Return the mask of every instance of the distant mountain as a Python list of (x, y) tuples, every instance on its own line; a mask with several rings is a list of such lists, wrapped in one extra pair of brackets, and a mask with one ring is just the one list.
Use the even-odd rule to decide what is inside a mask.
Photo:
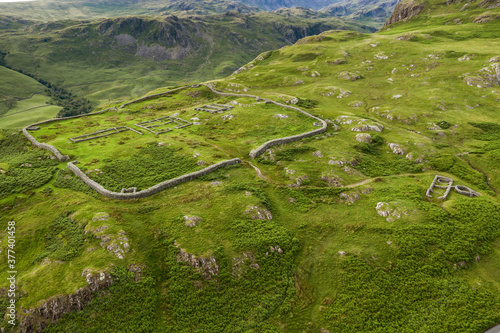
[(292, 16), (296, 17), (313, 18), (322, 18), (331, 17), (334, 15), (329, 15), (328, 13), (316, 11), (305, 7), (294, 7), (290, 8), (281, 8), (274, 11), (273, 12), (273, 13), (284, 16)]
[(344, 1), (333, 4), (320, 10), (320, 12), (331, 16), (350, 18), (354, 20), (363, 21), (369, 20), (381, 23), (385, 22), (390, 16), (396, 5), (400, 0), (344, 0)]
[(272, 11), (277, 9), (287, 7), (285, 8), (298, 7), (304, 7), (316, 10), (320, 9), (335, 3), (339, 2), (339, 0), (233, 0), (242, 2), (248, 5), (254, 6), (268, 11)]
[(35, 22), (27, 20), (24, 19), (20, 17), (16, 17), (0, 15), (0, 30), (7, 29), (15, 29), (28, 25), (34, 24)]
[(191, 15), (207, 15), (232, 11), (243, 13), (251, 13), (260, 11), (260, 9), (241, 2), (226, 0), (115, 0), (68, 0), (64, 1), (54, 0), (39, 0), (33, 1), (6, 3), (0, 2), (0, 14), (12, 16), (20, 16), (24, 19), (31, 19), (43, 21), (49, 21), (69, 19), (92, 19), (104, 17), (117, 17), (127, 15), (159, 15), (166, 12), (171, 13), (179, 13)]
[(229, 0), (205, 0), (201, 1), (195, 0), (178, 0), (180, 1), (175, 1), (158, 10), (160, 12), (164, 11), (170, 13), (175, 13), (191, 15), (208, 15), (218, 13), (224, 13), (230, 11), (234, 11), (240, 13), (255, 13), (261, 11), (259, 8), (247, 5), (243, 3)]
[[(5, 3), (0, 2), (0, 11), (3, 15), (21, 17), (25, 20), (51, 21), (73, 19), (91, 20), (96, 18), (117, 17), (129, 15), (137, 15), (160, 16), (166, 14), (171, 14), (179, 16), (211, 15), (231, 11), (248, 14), (263, 11), (276, 11), (280, 15), (293, 15), (298, 17), (319, 18), (347, 16), (351, 19), (359, 20), (366, 24), (375, 21), (378, 26), (389, 17), (391, 12), (398, 0), (320, 0), (316, 1), (306, 0), (174, 0), (69, 0), (62, 1), (56, 0), (38, 0), (21, 2)], [(321, 10), (321, 13), (314, 12)], [(12, 26), (11, 21), (8, 26)]]

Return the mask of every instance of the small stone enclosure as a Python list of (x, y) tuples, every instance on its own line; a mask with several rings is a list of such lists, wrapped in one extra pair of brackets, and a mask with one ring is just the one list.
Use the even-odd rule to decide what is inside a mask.
[(455, 189), (456, 192), (462, 195), (470, 197), (478, 197), (480, 194), (465, 186), (459, 185), (453, 186), (453, 179), (447, 177), (436, 175), (433, 181), (427, 191), (426, 194), (427, 197), (432, 198), (432, 194), (435, 188), (444, 189), (445, 193), (437, 199), (446, 199), (452, 189)]

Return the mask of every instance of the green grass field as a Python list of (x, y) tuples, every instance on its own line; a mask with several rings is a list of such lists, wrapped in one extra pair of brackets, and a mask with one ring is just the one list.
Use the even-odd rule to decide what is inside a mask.
[(22, 98), (31, 96), (32, 94), (39, 93), (44, 91), (44, 86), (35, 80), (31, 78), (9, 69), (2, 66), (0, 66), (0, 77), (2, 78), (0, 82), (0, 100), (4, 100), (7, 96), (20, 97)]
[(5, 129), (14, 129), (23, 127), (32, 124), (36, 122), (56, 117), (61, 107), (54, 105), (47, 105), (50, 100), (47, 96), (36, 94), (31, 97), (31, 98), (22, 100), (17, 102), (16, 106), (12, 108), (0, 118), (0, 128)]

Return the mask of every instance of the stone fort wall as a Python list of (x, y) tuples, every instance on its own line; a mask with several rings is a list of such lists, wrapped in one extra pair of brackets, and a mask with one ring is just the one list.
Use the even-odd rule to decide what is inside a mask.
[(183, 175), (179, 177), (162, 182), (142, 191), (131, 193), (127, 193), (113, 192), (108, 190), (94, 180), (90, 179), (87, 175), (71, 162), (67, 164), (68, 169), (69, 169), (86, 184), (100, 194), (107, 197), (115, 199), (138, 199), (147, 197), (162, 191), (167, 188), (175, 186), (182, 183), (187, 182), (208, 174), (222, 167), (238, 164), (242, 161), (237, 158), (220, 162), (198, 171)]

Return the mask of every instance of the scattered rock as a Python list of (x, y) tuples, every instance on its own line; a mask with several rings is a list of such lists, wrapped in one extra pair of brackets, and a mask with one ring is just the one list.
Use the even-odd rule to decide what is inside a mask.
[(366, 189), (362, 189), (361, 192), (361, 193), (366, 194), (370, 194), (373, 190), (373, 188), (364, 188)]
[(204, 165), (206, 162), (202, 160), (201, 160), (197, 162), (197, 165), (200, 166)]
[(342, 187), (344, 186), (340, 183), (343, 181), (341, 178), (334, 175), (329, 175), (323, 174), (318, 178), (321, 180), (326, 182), (329, 186), (336, 187)]
[(380, 216), (385, 217), (389, 216), (391, 212), (391, 210), (388, 203), (380, 202), (378, 202), (376, 208), (377, 212)]
[(316, 151), (311, 154), (316, 157), (322, 158), (323, 156), (321, 152), (322, 151)]
[(364, 106), (364, 102), (360, 101), (356, 101), (349, 103), (348, 106), (353, 107), (360, 107)]
[(374, 59), (379, 60), (389, 59), (388, 58), (388, 56), (381, 52), (381, 53), (376, 54), (374, 57)]
[(326, 89), (327, 91), (323, 93), (321, 93), (321, 95), (329, 97), (330, 96), (334, 96), (337, 98), (344, 98), (349, 97), (352, 93), (352, 92), (341, 88), (333, 87), (327, 87)]
[(270, 246), (270, 252), (276, 252), (280, 254), (283, 254), (283, 251), (279, 245), (275, 245), (277, 246)]
[(343, 193), (345, 192), (341, 193), (340, 194), (341, 201), (349, 205), (351, 205), (355, 203), (355, 202), (359, 200), (359, 194), (355, 193)]
[(306, 175), (298, 177), (296, 179), (296, 185), (298, 186), (302, 186), (304, 182), (304, 181), (309, 180), (309, 177)]
[(247, 208), (244, 213), (250, 215), (251, 218), (255, 220), (272, 220), (273, 218), (272, 214), (268, 209), (257, 206), (247, 206)]
[(334, 60), (332, 60), (334, 61), (330, 60), (325, 61), (326, 64), (331, 65), (339, 65), (345, 63), (347, 60), (344, 58), (339, 58)]
[(256, 260), (254, 256), (251, 252), (244, 252), (243, 254), (234, 258), (233, 259), (232, 271), (232, 275), (236, 277), (240, 277), (247, 271), (248, 267), (249, 267), (256, 270), (260, 270), (260, 266), (256, 263)]
[(338, 74), (338, 78), (349, 81), (355, 81), (362, 78), (358, 71), (354, 73), (346, 71), (344, 71)]
[(383, 125), (378, 124), (376, 125), (370, 125), (366, 124), (364, 125), (355, 127), (350, 130), (352, 131), (359, 132), (374, 131), (378, 132), (382, 132), (383, 128), (384, 128)]
[(274, 117), (282, 119), (290, 118), (288, 117), (290, 116), (281, 114), (277, 114), (272, 117)]
[[(390, 204), (386, 202), (378, 202), (376, 208), (378, 214), (383, 217), (388, 217), (385, 219), (389, 222), (391, 222), (402, 217), (402, 215), (408, 216), (409, 214), (409, 210), (405, 207), (398, 207), (400, 203), (394, 203)], [(416, 211), (413, 212), (416, 213)]]
[(399, 144), (393, 143), (387, 143), (387, 144), (390, 148), (394, 154), (399, 155), (405, 155), (405, 151), (403, 150)]
[(97, 221), (105, 221), (109, 219), (109, 214), (105, 212), (101, 212), (97, 213), (93, 216), (92, 221), (96, 222)]
[(355, 139), (360, 142), (369, 143), (371, 142), (372, 138), (370, 134), (362, 133), (355, 135)]
[(185, 225), (189, 227), (193, 227), (195, 226), (203, 220), (199, 217), (195, 216), (184, 216), (185, 224)]
[(475, 73), (473, 74), (467, 73), (462, 76), (467, 84), (470, 86), (474, 86), (480, 88), (485, 88), (490, 87), (494, 85), (500, 85), (500, 63), (494, 62), (488, 66), (484, 67)]
[(223, 118), (221, 119), (225, 121), (226, 120), (230, 120), (234, 118), (235, 116), (231, 114), (227, 114), (225, 115), (224, 115), (220, 118)]
[(135, 274), (135, 278), (134, 279), (136, 283), (142, 279), (142, 274), (147, 265), (144, 264), (131, 264), (127, 266), (127, 269), (131, 272)]

